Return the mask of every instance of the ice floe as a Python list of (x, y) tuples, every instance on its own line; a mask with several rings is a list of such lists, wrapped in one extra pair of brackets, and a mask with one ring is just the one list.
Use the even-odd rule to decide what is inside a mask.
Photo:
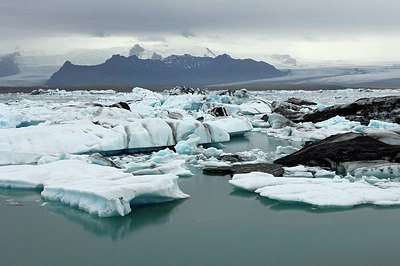
[(332, 179), (330, 178), (305, 178), (275, 177), (266, 173), (253, 172), (248, 174), (235, 174), (229, 183), (238, 188), (251, 191), (256, 193), (263, 197), (284, 202), (294, 202), (305, 203), (322, 208), (349, 207), (362, 204), (370, 204), (383, 206), (394, 205), (400, 205), (400, 187), (398, 182), (387, 182), (371, 184), (363, 180), (352, 182), (347, 179), (341, 178)]
[(58, 201), (71, 206), (102, 217), (119, 216), (123, 216), (131, 212), (131, 204), (137, 204), (163, 202), (178, 199), (186, 198), (189, 196), (181, 191), (177, 183), (177, 176), (169, 174), (165, 175), (157, 175), (135, 176), (116, 168), (97, 165), (81, 160), (62, 160), (46, 164), (38, 165), (29, 165), (7, 166), (0, 167), (0, 187), (11, 188), (38, 189), (43, 189), (41, 194), (44, 199)]

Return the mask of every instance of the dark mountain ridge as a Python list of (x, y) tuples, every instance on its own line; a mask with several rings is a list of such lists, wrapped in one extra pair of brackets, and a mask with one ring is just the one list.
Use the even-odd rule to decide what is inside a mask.
[(204, 86), (221, 83), (242, 81), (256, 79), (277, 77), (287, 75), (287, 72), (283, 72), (278, 70), (273, 66), (267, 63), (250, 59), (235, 59), (226, 54), (221, 55), (214, 58), (208, 57), (197, 57), (186, 54), (180, 56), (176, 55), (172, 55), (161, 60), (141, 59), (134, 55), (127, 57), (119, 55), (114, 55), (104, 63), (98, 65), (90, 66), (75, 65), (68, 61), (55, 73), (51, 77), (46, 84), (49, 86), (139, 86), (156, 87), (182, 85), (191, 86)]

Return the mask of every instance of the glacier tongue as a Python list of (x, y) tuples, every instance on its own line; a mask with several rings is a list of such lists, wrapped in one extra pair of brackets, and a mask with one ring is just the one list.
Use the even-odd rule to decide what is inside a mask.
[(189, 196), (182, 192), (177, 183), (178, 176), (168, 174), (160, 175), (135, 176), (129, 173), (125, 173), (120, 169), (92, 164), (82, 160), (62, 160), (42, 165), (30, 165), (8, 166), (0, 167), (0, 187), (11, 188), (19, 188), (32, 189), (43, 188), (41, 194), (43, 198), (50, 200), (58, 201), (71, 206), (102, 217), (119, 216), (123, 216), (131, 212), (131, 204), (136, 204), (162, 202), (185, 198)]

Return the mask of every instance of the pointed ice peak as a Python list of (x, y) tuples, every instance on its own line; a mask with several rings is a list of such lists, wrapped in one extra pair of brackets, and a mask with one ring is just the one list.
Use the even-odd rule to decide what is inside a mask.
[(136, 44), (130, 49), (129, 53), (129, 57), (130, 56), (134, 55), (140, 58), (143, 53), (146, 50), (138, 44)]
[(285, 66), (291, 66), (293, 67), (298, 65), (298, 63), (296, 59), (287, 54), (273, 54), (270, 56), (271, 60), (275, 61), (277, 63), (281, 64)]
[(154, 51), (151, 57), (151, 60), (162, 60), (163, 58), (161, 55), (155, 52)]

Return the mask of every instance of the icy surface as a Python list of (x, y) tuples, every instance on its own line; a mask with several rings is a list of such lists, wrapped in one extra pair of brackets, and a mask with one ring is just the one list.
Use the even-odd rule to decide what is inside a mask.
[[(188, 120), (165, 120), (157, 118), (150, 118), (146, 119), (140, 119), (120, 125), (114, 121), (100, 125), (95, 124), (87, 120), (80, 120), (68, 122), (62, 124), (42, 125), (33, 127), (15, 128), (4, 129), (0, 130), (0, 165), (28, 163), (37, 162), (43, 155), (56, 155), (62, 153), (69, 153), (76, 154), (113, 151), (119, 151), (129, 149), (140, 149), (171, 146), (182, 140), (186, 140), (189, 135), (193, 133), (200, 137), (199, 143), (210, 143), (227, 141), (230, 139), (228, 133), (217, 126), (204, 124), (194, 119)], [(108, 125), (115, 122), (115, 125)]]
[(363, 167), (358, 168), (353, 171), (353, 175), (356, 177), (372, 176), (378, 178), (399, 178), (400, 176), (400, 164), (392, 163), (384, 163), (386, 164), (381, 164), (371, 165)]
[(179, 189), (177, 182), (177, 177), (173, 175), (159, 175), (135, 176), (115, 168), (96, 165), (80, 160), (62, 160), (55, 162), (35, 166), (33, 165), (7, 166), (0, 167), (0, 186), (8, 188), (43, 189), (41, 193), (42, 197), (49, 200), (59, 201), (63, 203), (102, 217), (117, 216), (123, 216), (131, 212), (131, 204), (151, 203), (168, 201), (189, 197)]
[(219, 128), (222, 129), (227, 132), (231, 135), (243, 135), (243, 134), (251, 131), (252, 130), (252, 126), (250, 122), (244, 119), (234, 118), (224, 118), (222, 119), (217, 119), (213, 121), (209, 121), (208, 124)]
[[(375, 90), (357, 89), (313, 91), (249, 91), (245, 90), (213, 91), (206, 92), (200, 89), (195, 89), (188, 93), (178, 88), (160, 93), (141, 88), (134, 88), (128, 93), (119, 93), (111, 90), (93, 91), (37, 90), (36, 95), (22, 94), (0, 94), (0, 165), (37, 163), (37, 166), (0, 166), (0, 179), (4, 180), (6, 169), (14, 181), (1, 181), (4, 186), (44, 187), (43, 197), (60, 201), (100, 215), (117, 215), (126, 214), (128, 203), (157, 201), (155, 194), (176, 183), (176, 178), (190, 176), (192, 167), (209, 167), (228, 166), (234, 163), (218, 160), (223, 151), (205, 144), (229, 141), (231, 136), (246, 137), (245, 133), (257, 131), (275, 138), (291, 140), (299, 146), (270, 146), (269, 150), (251, 149), (238, 143), (243, 151), (234, 153), (246, 163), (270, 163), (278, 158), (295, 151), (306, 141), (318, 141), (338, 133), (353, 132), (366, 133), (381, 141), (393, 145), (400, 145), (400, 128), (398, 124), (371, 120), (367, 126), (338, 116), (319, 123), (293, 123), (282, 117), (271, 112), (271, 102), (276, 101), (281, 102), (294, 97), (318, 103), (314, 106), (301, 108), (299, 112), (306, 112), (313, 108), (322, 109), (335, 104), (351, 103), (359, 98), (400, 94), (399, 90)], [(385, 161), (375, 162), (353, 162), (341, 166), (346, 179), (339, 177), (336, 173), (322, 168), (301, 166), (286, 168), (284, 175), (287, 180), (298, 180), (291, 183), (281, 183), (279, 187), (284, 193), (260, 192), (262, 196), (267, 195), (282, 200), (308, 202), (316, 205), (324, 203), (322, 193), (326, 192), (327, 206), (347, 206), (366, 203), (376, 204), (397, 202), (384, 193), (397, 193), (399, 173), (399, 166)], [(270, 191), (277, 190), (279, 186), (262, 185), (266, 178), (256, 180), (248, 179), (254, 189), (268, 187)], [(136, 196), (131, 199), (123, 194), (131, 190), (136, 192), (155, 191), (153, 196)], [(228, 117), (213, 117), (211, 110), (216, 107), (225, 107), (228, 112)], [(124, 197), (124, 203), (110, 198), (113, 193)], [(111, 190), (106, 190), (107, 184), (115, 179)], [(367, 188), (371, 188), (376, 198), (367, 193)], [(107, 210), (108, 203), (115, 208), (113, 212)], [(115, 154), (111, 157), (104, 157), (100, 154)], [(116, 180), (130, 181), (120, 185)], [(131, 182), (132, 175), (140, 184)], [(69, 169), (63, 173), (60, 168)], [(333, 202), (337, 192), (338, 200)], [(123, 109), (121, 103), (130, 110)], [(316, 202), (311, 201), (316, 194)]]
[(352, 182), (346, 179), (312, 178), (273, 177), (272, 175), (264, 173), (253, 172), (248, 174), (238, 174), (233, 176), (229, 183), (238, 188), (255, 192), (261, 196), (284, 202), (299, 202), (309, 204), (323, 208), (346, 207), (350, 207), (362, 204), (371, 204), (384, 206), (391, 205), (400, 205), (400, 187), (398, 182), (387, 182), (371, 184), (363, 180)]

